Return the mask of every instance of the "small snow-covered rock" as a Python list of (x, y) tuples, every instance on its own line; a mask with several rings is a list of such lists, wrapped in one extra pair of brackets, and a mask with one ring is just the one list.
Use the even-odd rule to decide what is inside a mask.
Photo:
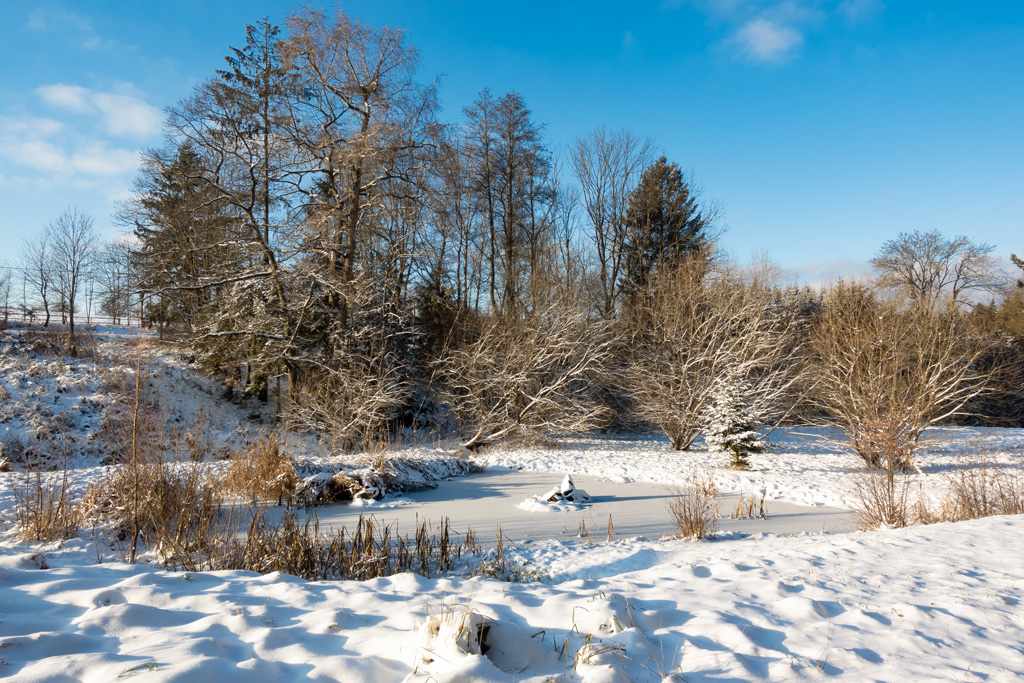
[(574, 508), (590, 502), (590, 496), (585, 490), (577, 488), (570, 474), (566, 474), (561, 484), (539, 496), (533, 496), (517, 506), (521, 509), (532, 511), (551, 511)]
[(44, 555), (38, 551), (37, 553), (27, 554), (21, 558), (21, 565), (27, 569), (34, 569), (45, 570), (49, 569), (49, 566)]

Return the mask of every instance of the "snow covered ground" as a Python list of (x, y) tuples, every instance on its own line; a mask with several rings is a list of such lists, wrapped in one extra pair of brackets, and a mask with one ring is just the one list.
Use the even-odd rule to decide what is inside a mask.
[[(18, 681), (198, 680), (449, 681), (546, 681), (949, 680), (1010, 681), (1024, 679), (1024, 517), (1002, 517), (871, 532), (786, 535), (741, 530), (710, 542), (621, 537), (630, 520), (615, 517), (617, 540), (542, 537), (506, 548), (509, 557), (544, 580), (515, 584), (476, 576), (427, 579), (410, 574), (364, 582), (308, 582), (288, 575), (230, 571), (200, 574), (169, 572), (153, 564), (128, 565), (87, 530), (71, 541), (39, 545), (17, 542), (11, 527), (11, 473), (0, 477), (0, 678)], [(723, 493), (766, 493), (771, 507), (783, 502), (850, 509), (855, 503), (856, 457), (792, 430), (771, 435), (777, 449), (751, 458), (751, 471), (734, 471), (697, 441), (692, 452), (676, 453), (660, 437), (575, 438), (552, 447), (495, 449), (483, 454), (482, 463), (537, 475), (528, 491), (541, 494), (569, 473), (594, 497), (582, 510), (598, 517), (616, 482), (672, 486), (709, 472)], [(122, 336), (115, 330), (100, 338), (96, 359), (68, 360), (33, 354), (15, 343), (0, 344), (0, 380), (9, 396), (0, 402), (0, 433), (8, 442), (30, 443), (40, 429), (71, 435), (84, 454), (71, 466), (80, 489), (106, 471), (97, 405), (104, 400), (104, 358), (123, 358)], [(261, 406), (222, 401), (223, 386), (199, 375), (168, 351), (153, 351), (161, 409), (214, 448), (231, 448), (263, 428)], [(941, 430), (917, 460), (924, 473), (913, 477), (912, 494), (939, 500), (950, 476), (967, 466), (988, 463), (1010, 472), (1024, 472), (1024, 432), (1018, 429)], [(521, 487), (502, 490), (501, 470), (490, 471), (492, 495), (474, 498), (464, 485), (460, 503), (493, 516), (497, 500), (512, 508), (526, 497)], [(428, 505), (413, 495), (371, 503), (363, 512), (383, 512)], [(435, 449), (405, 450), (408, 458), (437, 458)], [(315, 443), (295, 438), (291, 445), (315, 451)], [(521, 513), (541, 520), (563, 513)], [(482, 541), (489, 541), (490, 529), (477, 529)], [(444, 485), (428, 494), (446, 496)]]
[[(42, 551), (49, 569), (39, 570), (40, 557), (7, 545), (0, 564), (0, 675), (15, 681), (107, 681), (129, 676), (149, 681), (535, 681), (742, 681), (755, 680), (1014, 681), (1024, 675), (1024, 567), (1020, 552), (1024, 519), (997, 517), (963, 523), (833, 536), (774, 537), (709, 543), (624, 541), (588, 546), (555, 542), (536, 548), (533, 561), (566, 578), (557, 582), (512, 584), (483, 578), (429, 580), (408, 573), (366, 582), (307, 582), (287, 575), (238, 572), (185, 574), (117, 563), (95, 564), (87, 541)], [(480, 647), (480, 623), (487, 624)]]

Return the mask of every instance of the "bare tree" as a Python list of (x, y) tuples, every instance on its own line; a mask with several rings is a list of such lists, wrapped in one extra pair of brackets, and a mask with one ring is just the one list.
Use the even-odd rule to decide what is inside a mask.
[(122, 238), (107, 244), (98, 250), (96, 261), (96, 273), (99, 287), (100, 311), (111, 318), (113, 324), (119, 324), (122, 318), (130, 317), (131, 298), (137, 284), (133, 275), (132, 244), (126, 239)]
[(23, 243), (21, 253), (22, 268), (24, 275), (25, 284), (33, 290), (33, 296), (37, 295), (45, 313), (44, 327), (48, 327), (51, 315), (50, 300), (52, 294), (54, 277), (52, 263), (52, 249), (50, 232), (47, 228), (41, 234), (26, 238)]
[(709, 272), (705, 255), (693, 253), (672, 270), (662, 272), (646, 292), (644, 305), (633, 309), (631, 352), (632, 365), (627, 374), (627, 391), (631, 395), (637, 416), (661, 429), (677, 450), (687, 450), (704, 427), (704, 413), (710, 404), (717, 382), (728, 374), (748, 387), (747, 400), (753, 413), (760, 415), (768, 432), (784, 418), (795, 403), (793, 395), (801, 388), (802, 366), (799, 362), (799, 322), (774, 309), (774, 291), (770, 284), (759, 280), (744, 282), (734, 273), (722, 268)]
[(433, 139), (436, 98), (434, 88), (421, 86), (415, 79), (418, 55), (403, 31), (389, 28), (378, 29), (354, 20), (340, 11), (334, 14), (307, 8), (288, 18), (291, 36), (284, 47), (286, 60), (303, 84), (303, 94), (293, 105), (294, 136), (313, 182), (303, 186), (310, 246), (326, 264), (326, 277), (320, 285), (331, 291), (331, 303), (336, 311), (338, 328), (345, 328), (350, 310), (348, 302), (360, 271), (360, 260), (367, 256), (374, 231), (410, 207), (407, 200), (417, 194), (419, 154)]
[(474, 342), (449, 350), (439, 365), (440, 395), (457, 416), (466, 439), (464, 447), (474, 450), (504, 436), (525, 433), (555, 434), (581, 432), (591, 428), (603, 417), (604, 408), (592, 399), (599, 372), (609, 358), (612, 339), (603, 324), (590, 323), (584, 316), (557, 308), (548, 309), (527, 321), (495, 320), (487, 324)]
[(76, 301), (85, 275), (95, 255), (98, 239), (93, 227), (93, 219), (75, 207), (64, 211), (49, 227), (51, 238), (54, 268), (60, 282), (67, 313), (68, 347), (71, 354), (76, 353), (75, 323)]
[(11, 275), (11, 268), (4, 261), (0, 261), (0, 305), (3, 305), (3, 323), (6, 327), (10, 311), (10, 297)]
[(627, 234), (625, 216), (630, 193), (637, 184), (640, 174), (651, 162), (655, 150), (652, 139), (639, 137), (628, 130), (610, 132), (601, 127), (575, 141), (570, 149), (570, 168), (581, 189), (581, 201), (591, 225), (599, 288), (599, 309), (604, 317), (609, 318), (614, 315), (618, 298), (623, 286), (625, 249)]
[(982, 361), (999, 356), (997, 347), (975, 334), (957, 311), (934, 311), (918, 307), (904, 308), (894, 303), (879, 301), (872, 290), (840, 282), (826, 294), (823, 312), (812, 333), (811, 349), (814, 357), (815, 388), (812, 402), (826, 419), (821, 424), (840, 430), (850, 446), (872, 468), (908, 471), (915, 468), (912, 457), (926, 428), (974, 413), (980, 401), (995, 390), (1001, 365)]
[(963, 235), (948, 240), (937, 231), (924, 232), (915, 231), (910, 233), (901, 233), (896, 239), (887, 241), (871, 261), (872, 266), (879, 272), (879, 284), (902, 292), (914, 303), (928, 309), (934, 309), (946, 298), (954, 308), (966, 303), (966, 296), (972, 292), (998, 292), (1003, 284), (997, 273), (996, 261), (991, 255), (993, 247), (987, 244), (976, 244)]

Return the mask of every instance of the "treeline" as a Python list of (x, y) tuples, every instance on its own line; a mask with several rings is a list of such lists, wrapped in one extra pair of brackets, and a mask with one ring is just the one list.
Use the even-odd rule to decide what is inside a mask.
[[(245, 46), (231, 51), (225, 67), (168, 112), (168, 145), (147, 155), (135, 198), (121, 213), (139, 239), (134, 261), (152, 318), (182, 335), (210, 367), (244, 367), (245, 390), (266, 395), (268, 383), (284, 377), (289, 421), (335, 434), (344, 445), (355, 445), (401, 425), (438, 421), (424, 411), (451, 411), (464, 428), (470, 420), (462, 408), (484, 389), (454, 388), (478, 369), (467, 354), (488, 339), (486, 353), (496, 353), (516, 337), (570, 344), (543, 369), (511, 368), (545, 384), (576, 354), (583, 366), (540, 396), (526, 383), (500, 409), (521, 425), (591, 424), (584, 416), (597, 413), (582, 386), (591, 383), (597, 357), (583, 347), (607, 344), (597, 327), (607, 327), (638, 302), (660, 271), (691, 253), (709, 254), (716, 212), (705, 207), (677, 164), (655, 156), (653, 143), (626, 132), (597, 131), (578, 140), (561, 162), (543, 141), (543, 130), (519, 94), (481, 92), (458, 125), (439, 122), (436, 86), (417, 81), (416, 53), (402, 32), (363, 25), (344, 15), (304, 9), (288, 19), (286, 35), (266, 20), (248, 28)], [(575, 404), (581, 414), (565, 421), (552, 415), (569, 412)]]
[(686, 449), (707, 426), (708, 407), (723, 393), (742, 396), (735, 421), (767, 426), (796, 418), (840, 424), (866, 460), (876, 465), (882, 451), (912, 450), (927, 425), (974, 416), (1019, 419), (1009, 368), (1013, 345), (993, 327), (967, 315), (966, 295), (998, 289), (989, 247), (931, 233), (900, 236), (878, 253), (879, 289), (842, 285), (824, 293), (779, 288), (769, 269), (736, 269), (715, 253), (716, 211), (675, 164), (657, 155), (654, 143), (626, 131), (584, 133), (560, 155), (554, 154), (522, 96), (481, 91), (458, 124), (439, 121), (437, 85), (418, 81), (416, 52), (401, 31), (364, 25), (343, 14), (304, 9), (290, 17), (283, 32), (265, 20), (248, 28), (244, 47), (231, 50), (225, 66), (167, 114), (167, 145), (148, 154), (132, 201), (121, 213), (138, 238), (133, 260), (152, 320), (174, 329), (210, 368), (233, 369), (248, 392), (266, 396), (271, 382), (284, 387), (283, 420), (330, 435), (341, 448), (358, 447), (407, 427), (459, 431), (470, 449), (514, 433), (556, 433), (647, 426), (664, 431), (676, 449)]
[[(295, 428), (316, 429), (346, 450), (389, 438), (406, 429), (459, 434), (471, 449), (513, 434), (553, 435), (596, 429), (655, 428), (682, 450), (711, 428), (742, 465), (743, 434), (796, 420), (837, 427), (869, 464), (911, 468), (910, 456), (926, 426), (954, 421), (1020, 422), (1021, 296), (998, 277), (990, 247), (932, 233), (904, 234), (883, 246), (874, 262), (880, 278), (873, 284), (840, 283), (823, 291), (779, 286), (777, 274), (765, 263), (739, 269), (715, 251), (717, 213), (677, 165), (656, 153), (655, 143), (626, 131), (589, 131), (556, 155), (520, 94), (481, 92), (457, 124), (439, 121), (436, 85), (417, 80), (416, 52), (401, 31), (364, 25), (342, 14), (303, 9), (288, 19), (285, 32), (265, 20), (248, 28), (244, 47), (231, 50), (225, 67), (168, 112), (166, 145), (147, 153), (132, 198), (118, 214), (134, 239), (111, 252), (131, 282), (132, 301), (151, 323), (180, 340), (209, 370), (232, 373), (247, 392), (265, 397), (275, 388), (282, 419)], [(995, 296), (990, 306), (971, 305), (978, 294)]]

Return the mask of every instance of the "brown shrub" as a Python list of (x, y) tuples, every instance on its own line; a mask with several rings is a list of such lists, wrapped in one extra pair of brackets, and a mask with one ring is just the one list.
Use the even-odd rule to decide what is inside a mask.
[(699, 477), (694, 477), (684, 489), (676, 488), (669, 502), (669, 513), (683, 538), (701, 539), (714, 537), (717, 531), (719, 512), (716, 500), (717, 496), (717, 489), (710, 475), (705, 474)]
[(858, 500), (854, 512), (858, 520), (858, 527), (863, 530), (885, 527), (905, 527), (911, 519), (911, 510), (908, 504), (909, 480), (908, 475), (898, 474), (892, 466), (884, 470), (869, 469), (858, 476), (855, 480), (855, 489)]
[(20, 540), (45, 542), (71, 538), (76, 534), (81, 525), (81, 513), (71, 499), (67, 470), (65, 466), (60, 472), (53, 473), (45, 472), (38, 468), (32, 473), (23, 475), (13, 480), (12, 485), (14, 497), (14, 515)]
[(111, 524), (123, 556), (133, 562), (138, 544), (158, 551), (162, 559), (169, 564), (189, 567), (191, 557), (214, 545), (219, 529), (220, 505), (205, 472), (193, 464), (176, 470), (162, 463), (141, 464), (118, 468), (88, 488), (82, 502), (83, 516), (90, 521)]
[(954, 476), (950, 476), (950, 485), (944, 497), (939, 518), (944, 521), (959, 521), (997, 515), (1024, 513), (1024, 477), (1015, 472), (1003, 472), (986, 464), (962, 469)]
[(231, 459), (227, 473), (220, 483), (229, 491), (251, 499), (254, 503), (261, 499), (276, 498), (279, 505), (286, 500), (292, 500), (298, 484), (298, 478), (289, 456), (281, 452), (279, 433), (273, 432), (258, 438), (246, 446)]

